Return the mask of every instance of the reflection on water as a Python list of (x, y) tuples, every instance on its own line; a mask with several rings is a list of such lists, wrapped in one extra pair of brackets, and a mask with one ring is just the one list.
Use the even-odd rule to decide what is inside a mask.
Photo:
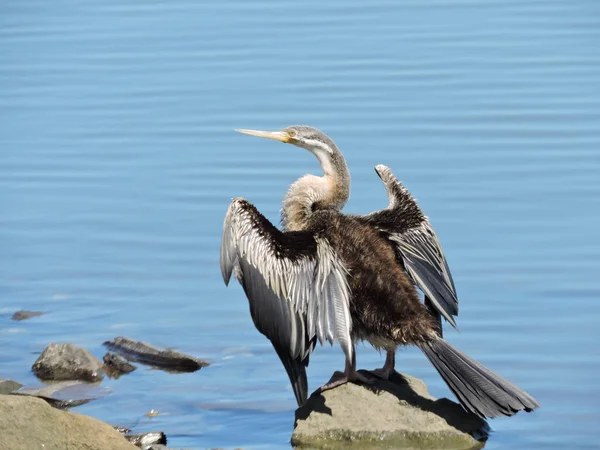
[[(222, 218), (232, 196), (245, 196), (275, 222), (286, 187), (298, 176), (319, 169), (314, 157), (299, 149), (234, 134), (234, 127), (272, 129), (303, 122), (325, 130), (343, 150), (353, 176), (353, 192), (346, 211), (364, 213), (386, 205), (386, 196), (372, 168), (385, 163), (404, 181), (429, 215), (444, 245), (461, 298), (460, 333), (448, 331), (448, 338), (460, 348), (531, 392), (544, 406), (537, 413), (490, 423), (495, 431), (486, 448), (592, 448), (600, 409), (596, 328), (600, 313), (600, 245), (596, 236), (600, 219), (600, 96), (599, 31), (596, 2), (391, 2), (202, 2), (44, 2), (29, 0), (5, 4), (0, 19), (0, 268), (0, 376), (34, 384), (29, 368), (47, 342), (70, 341), (103, 355), (101, 343), (121, 334), (209, 359), (213, 365), (197, 373), (174, 375), (142, 368), (130, 375), (102, 383), (112, 393), (77, 410), (137, 430), (164, 429), (173, 447), (286, 448), (296, 405), (285, 373), (268, 342), (253, 328), (240, 287), (224, 288), (217, 267)], [(420, 353), (409, 348), (398, 354), (398, 368), (426, 380), (434, 396), (451, 395)], [(316, 388), (344, 363), (339, 349), (317, 349), (309, 370), (309, 385)], [(383, 358), (367, 346), (359, 347), (359, 367), (379, 367)], [(10, 322), (10, 315), (20, 308), (47, 311), (46, 315), (22, 322)], [(155, 418), (142, 416), (153, 408), (162, 412)]]

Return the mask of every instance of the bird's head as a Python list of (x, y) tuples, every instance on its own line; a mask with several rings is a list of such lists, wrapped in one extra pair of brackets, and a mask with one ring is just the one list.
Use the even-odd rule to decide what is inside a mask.
[(307, 126), (291, 126), (278, 131), (265, 131), (242, 129), (235, 130), (241, 133), (264, 138), (271, 139), (301, 147), (313, 153), (321, 162), (330, 161), (338, 155), (341, 155), (336, 145), (327, 135), (315, 128)]
[[(308, 150), (318, 158), (325, 177), (316, 177), (312, 175), (304, 175), (292, 185), (284, 201), (283, 216), (282, 220), (287, 230), (298, 230), (305, 226), (306, 211), (313, 211), (314, 207), (332, 207), (338, 210), (343, 208), (350, 195), (350, 176), (343, 156), (333, 141), (321, 131), (309, 126), (291, 126), (278, 131), (265, 131), (241, 129), (235, 130), (241, 133), (274, 140), (294, 145)], [(302, 202), (297, 199), (304, 199)]]

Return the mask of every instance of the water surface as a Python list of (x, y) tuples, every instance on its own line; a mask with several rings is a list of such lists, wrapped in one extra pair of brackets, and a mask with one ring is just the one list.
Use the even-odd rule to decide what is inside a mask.
[[(3, 2), (0, 27), (0, 376), (34, 384), (29, 368), (47, 342), (69, 341), (103, 356), (102, 342), (121, 334), (210, 359), (213, 365), (194, 374), (174, 375), (144, 368), (101, 385), (111, 394), (76, 410), (138, 430), (163, 430), (173, 448), (288, 448), (295, 404), (287, 378), (269, 343), (253, 327), (241, 287), (224, 288), (217, 263), (223, 217), (231, 197), (244, 196), (275, 222), (286, 186), (305, 173), (319, 173), (316, 159), (301, 149), (235, 134), (233, 128), (276, 129), (301, 122), (325, 130), (344, 151), (354, 182), (347, 212), (366, 213), (386, 205), (385, 193), (372, 167), (386, 163), (419, 200), (441, 238), (461, 297), (460, 332), (447, 331), (449, 341), (533, 393), (544, 406), (537, 413), (492, 421), (493, 435), (485, 448), (598, 448), (597, 425), (600, 414), (598, 324), (600, 317), (600, 68), (598, 3), (591, 1), (404, 1), (348, 2), (228, 1), (10, 1)], [(398, 369), (425, 379), (434, 396), (452, 395), (423, 356), (412, 348), (398, 354)], [(344, 364), (340, 349), (319, 348), (310, 362), (309, 384), (314, 389)], [(366, 345), (358, 351), (359, 367), (375, 368), (384, 358)], [(9, 316), (19, 308), (46, 310), (46, 316), (12, 323)], [(143, 415), (153, 408), (162, 414), (151, 419)]]

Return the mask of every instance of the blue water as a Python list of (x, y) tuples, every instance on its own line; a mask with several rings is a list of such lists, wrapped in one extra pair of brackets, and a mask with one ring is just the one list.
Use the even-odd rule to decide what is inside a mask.
[[(494, 433), (485, 448), (565, 449), (600, 448), (597, 426), (600, 415), (599, 351), (600, 283), (600, 9), (597, 1), (375, 1), (148, 1), (4, 0), (0, 18), (0, 376), (34, 384), (30, 366), (48, 342), (69, 341), (103, 355), (102, 342), (121, 334), (209, 359), (213, 365), (194, 374), (172, 375), (142, 367), (132, 374), (101, 383), (108, 395), (75, 410), (139, 430), (163, 430), (171, 447), (270, 449), (289, 448), (295, 402), (285, 373), (270, 345), (253, 327), (242, 290), (237, 284), (225, 289), (217, 266), (222, 220), (231, 197), (244, 196), (275, 222), (286, 187), (303, 173), (319, 171), (315, 157), (300, 149), (233, 133), (234, 128), (278, 129), (291, 124), (311, 124), (328, 133), (344, 152), (353, 177), (353, 191), (345, 211), (363, 214), (386, 205), (385, 193), (372, 168), (379, 163), (389, 165), (420, 202), (443, 242), (461, 300), (459, 332), (447, 331), (449, 341), (531, 392), (543, 405), (538, 412), (490, 422)], [(407, 348), (398, 355), (398, 369), (425, 379), (434, 396), (452, 396), (421, 353)], [(310, 388), (316, 388), (344, 363), (339, 348), (317, 348), (309, 369)], [(377, 368), (384, 358), (366, 345), (358, 350), (359, 367)], [(24, 322), (10, 322), (11, 313), (20, 308), (46, 311), (47, 315)], [(151, 419), (143, 416), (153, 408), (162, 414)]]

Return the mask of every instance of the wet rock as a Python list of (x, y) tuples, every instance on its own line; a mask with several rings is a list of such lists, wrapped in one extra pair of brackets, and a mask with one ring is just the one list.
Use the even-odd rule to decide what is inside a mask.
[[(31, 396), (39, 398), (45, 401), (51, 406), (58, 409), (67, 409), (85, 404), (91, 401), (93, 399), (82, 399), (64, 400), (60, 400), (49, 397), (47, 397), (40, 395), (33, 395)], [(19, 393), (15, 393), (15, 395), (29, 395), (25, 393)]]
[(20, 311), (15, 312), (12, 317), (12, 320), (19, 321), (25, 320), (34, 317), (40, 316), (46, 313), (38, 311), (18, 310)]
[(103, 379), (103, 366), (101, 362), (88, 351), (72, 344), (49, 344), (33, 365), (32, 370), (37, 377), (43, 380), (80, 380), (90, 382), (95, 382)]
[(0, 394), (9, 394), (17, 390), (23, 386), (19, 383), (12, 380), (2, 379), (0, 377)]
[(105, 366), (106, 371), (109, 376), (113, 378), (118, 378), (124, 374), (130, 373), (136, 370), (137, 368), (122, 357), (118, 355), (113, 353), (108, 352), (104, 355), (103, 359)]
[(305, 404), (296, 411), (296, 420), (292, 441), (293, 446), (329, 449), (355, 448), (366, 449), (399, 448), (424, 449), (438, 448), (451, 449), (468, 449), (481, 448), (489, 430), (486, 422), (467, 412), (458, 404), (447, 399), (436, 399), (430, 395), (425, 385), (421, 380), (406, 375), (395, 373), (390, 381), (378, 380), (372, 385), (359, 385), (351, 383), (311, 396)]
[(50, 449), (123, 450), (136, 450), (131, 444), (109, 425), (96, 419), (83, 415), (55, 409), (42, 400), (37, 398), (14, 395), (0, 395), (0, 428), (2, 432), (0, 447), (13, 450)]
[(167, 440), (165, 434), (162, 432), (147, 432), (149, 433), (135, 434), (128, 434), (124, 436), (128, 441), (138, 447), (145, 449), (153, 445), (161, 444), (162, 445), (167, 445)]
[(131, 429), (127, 428), (123, 426), (115, 425), (113, 425), (113, 428), (117, 431), (122, 434), (126, 434), (131, 432)]
[(16, 391), (23, 386), (19, 383), (12, 380), (4, 379), (0, 378), (0, 394), (9, 394), (15, 391)]
[[(177, 449), (160, 444), (156, 444), (158, 445), (153, 445), (143, 450), (177, 450)], [(178, 449), (181, 450), (192, 450), (190, 449)], [(233, 450), (243, 450), (238, 448), (236, 449)], [(220, 449), (223, 450), (225, 449)]]
[(169, 371), (178, 372), (193, 372), (209, 365), (207, 362), (184, 354), (170, 349), (164, 350), (143, 342), (137, 341), (124, 337), (117, 337), (111, 341), (103, 342), (109, 349), (121, 354), (128, 359)]
[(136, 446), (141, 448), (144, 450), (173, 450), (165, 445), (167, 440), (163, 432), (153, 432), (138, 434), (131, 434), (131, 430), (125, 427), (119, 426), (114, 426), (113, 428), (122, 434), (130, 442)]
[(60, 409), (66, 409), (87, 403), (102, 396), (102, 394), (97, 387), (80, 381), (63, 381), (39, 388), (25, 388), (13, 393), (15, 395), (23, 395), (35, 397), (42, 399), (54, 407)]

